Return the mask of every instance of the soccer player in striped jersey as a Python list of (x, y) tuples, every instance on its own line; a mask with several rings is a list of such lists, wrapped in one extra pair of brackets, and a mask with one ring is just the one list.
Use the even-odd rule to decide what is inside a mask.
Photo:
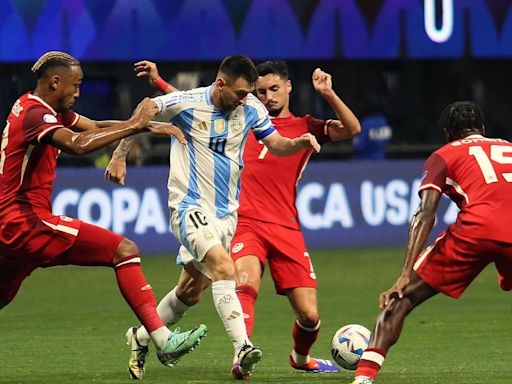
[(36, 89), (23, 95), (13, 105), (1, 135), (0, 148), (0, 309), (13, 300), (23, 282), (36, 268), (63, 265), (107, 266), (114, 269), (121, 293), (137, 317), (147, 328), (156, 347), (159, 360), (166, 365), (174, 364), (178, 358), (195, 347), (206, 331), (204, 325), (185, 333), (174, 333), (169, 331), (160, 318), (156, 310), (156, 299), (140, 268), (140, 256), (136, 245), (128, 239), (104, 229), (69, 217), (52, 215), (51, 195), (58, 155), (62, 151), (75, 155), (82, 155), (104, 147), (113, 142), (146, 130), (168, 135), (176, 135), (184, 142), (184, 138), (180, 131), (168, 124), (146, 127), (158, 110), (148, 98), (140, 103), (129, 120), (122, 122), (96, 122), (70, 110), (79, 95), (83, 74), (80, 64), (75, 58), (63, 52), (52, 51), (45, 54), (39, 58), (32, 68), (37, 77)]
[[(380, 314), (368, 348), (364, 351), (356, 369), (354, 384), (373, 384), (390, 348), (397, 342), (401, 334), (405, 319), (414, 308), (440, 292), (452, 298), (458, 299), (470, 284), (487, 265), (492, 264), (496, 267), (500, 287), (507, 291), (512, 290), (512, 236), (509, 231), (512, 226), (512, 144), (506, 140), (484, 137), (484, 126), (478, 106), (472, 102), (463, 101), (448, 105), (441, 114), (439, 124), (448, 143), (433, 153), (425, 162), (422, 182), (419, 188), (420, 204), (413, 217), (409, 228), (405, 259), (401, 274), (393, 286), (379, 296)], [(442, 194), (447, 195), (460, 209), (456, 221), (437, 237), (434, 243), (423, 249), (434, 225), (436, 212)]]
[[(234, 264), (228, 252), (231, 240), (235, 230), (240, 189), (240, 176), (243, 166), (242, 156), (249, 131), (253, 131), (255, 137), (265, 143), (271, 153), (281, 156), (289, 156), (306, 149), (321, 150), (315, 137), (308, 133), (292, 138), (283, 137), (275, 129), (263, 104), (252, 94), (258, 75), (256, 68), (249, 58), (239, 55), (225, 58), (221, 64), (215, 81), (212, 85), (183, 92), (175, 92), (153, 99), (162, 117), (180, 127), (184, 132), (188, 142), (186, 146), (172, 140), (170, 154), (170, 171), (168, 183), (170, 216), (173, 234), (181, 244), (177, 261), (185, 266), (177, 285), (159, 304), (158, 311), (164, 321), (168, 324), (176, 323), (190, 306), (198, 302), (203, 291), (211, 284), (215, 307), (233, 344), (234, 354), (232, 373), (236, 378), (248, 379), (252, 374), (255, 364), (261, 359), (262, 351), (253, 345), (247, 334), (241, 305), (235, 291), (236, 285)], [(134, 350), (129, 361), (130, 368), (143, 374), (145, 352), (143, 348), (148, 341), (148, 335), (143, 327), (135, 331), (129, 330), (127, 335)], [(131, 140), (123, 140), (115, 151), (106, 173), (107, 178), (123, 184), (126, 168), (125, 160)], [(270, 201), (274, 196), (268, 195)]]

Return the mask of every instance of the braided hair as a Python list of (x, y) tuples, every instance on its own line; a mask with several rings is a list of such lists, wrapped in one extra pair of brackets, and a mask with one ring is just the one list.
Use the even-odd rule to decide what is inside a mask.
[(31, 69), (36, 75), (38, 79), (45, 75), (47, 71), (51, 68), (60, 67), (64, 67), (79, 66), (80, 62), (72, 56), (66, 53), (58, 51), (49, 51), (40, 57), (34, 64)]
[(484, 134), (484, 123), (479, 109), (477, 104), (471, 101), (460, 101), (447, 105), (442, 112), (439, 119), (439, 127), (445, 131), (451, 140), (455, 140), (469, 135), (470, 134)]

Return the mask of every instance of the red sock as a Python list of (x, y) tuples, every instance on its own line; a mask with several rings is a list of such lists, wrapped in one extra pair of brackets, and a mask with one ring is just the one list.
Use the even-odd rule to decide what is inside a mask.
[(157, 302), (151, 287), (147, 282), (140, 266), (140, 259), (139, 255), (134, 255), (122, 259), (114, 266), (118, 285), (123, 296), (134, 312), (139, 320), (145, 327), (149, 333), (163, 326), (163, 322), (158, 315), (156, 310)]
[(254, 308), (258, 293), (252, 286), (248, 285), (239, 285), (236, 289), (237, 296), (241, 304), (244, 316), (244, 320), (247, 332), (247, 335), (251, 338), (255, 320)]
[(320, 327), (320, 320), (312, 327), (306, 327), (302, 325), (296, 320), (292, 331), (294, 342), (294, 349), (296, 353), (305, 356), (309, 355), (310, 350), (312, 346), (317, 339)]
[(364, 376), (372, 378), (370, 379), (375, 379), (383, 363), (386, 356), (387, 352), (381, 349), (375, 348), (367, 348), (363, 353), (357, 365), (355, 376)]

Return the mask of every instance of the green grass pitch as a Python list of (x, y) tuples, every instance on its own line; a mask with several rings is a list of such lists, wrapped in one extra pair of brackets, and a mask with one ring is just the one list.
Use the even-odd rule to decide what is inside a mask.
[[(0, 345), (2, 364), (0, 371), (0, 383), (16, 384), (125, 383), (130, 382), (126, 368), (128, 348), (124, 343), (124, 332), (137, 321), (120, 296), (112, 271), (105, 268), (60, 267), (36, 271), (24, 284), (16, 300), (0, 312)], [(493, 383), (512, 383), (511, 357), (512, 347), (511, 303), (508, 295), (498, 289), (495, 268), (489, 267), (474, 283), (460, 300), (456, 301), (440, 295), (415, 310), (406, 322), (402, 338), (389, 354), (377, 382), (384, 384), (414, 383), (419, 384), (449, 383), (454, 384)], [(402, 265), (403, 251), (398, 249), (369, 249), (322, 252), (311, 252), (319, 282), (319, 304), (322, 317), (321, 334), (313, 350), (314, 357), (329, 358), (330, 339), (337, 328), (350, 323), (359, 323), (371, 329), (377, 314), (377, 295), (394, 281)], [(351, 383), (353, 372), (343, 371), (339, 374), (317, 375), (297, 372), (290, 368), (287, 361), (291, 345), (291, 330), (293, 315), (285, 298), (275, 295), (270, 278), (266, 274), (257, 306), (257, 321), (253, 337), (255, 343), (263, 349), (264, 355), (255, 372), (252, 383)], [(207, 290), (201, 303), (192, 309), (179, 325), (185, 329), (202, 322), (208, 325), (209, 333), (197, 350), (183, 358), (175, 368), (170, 369), (160, 365), (153, 353), (149, 357), (144, 383), (232, 383), (229, 374), (232, 357), (231, 345), (212, 304), (211, 293)], [(156, 293), (160, 297), (175, 285), (179, 272), (170, 256), (144, 258), (143, 268)]]

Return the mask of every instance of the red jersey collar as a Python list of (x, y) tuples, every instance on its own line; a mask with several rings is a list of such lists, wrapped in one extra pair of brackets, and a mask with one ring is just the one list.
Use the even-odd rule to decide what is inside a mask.
[(58, 113), (47, 103), (39, 97), (34, 95), (30, 92), (27, 92), (27, 97), (30, 99), (36, 100), (38, 102), (42, 104), (46, 107), (51, 110), (52, 113), (56, 116)]

